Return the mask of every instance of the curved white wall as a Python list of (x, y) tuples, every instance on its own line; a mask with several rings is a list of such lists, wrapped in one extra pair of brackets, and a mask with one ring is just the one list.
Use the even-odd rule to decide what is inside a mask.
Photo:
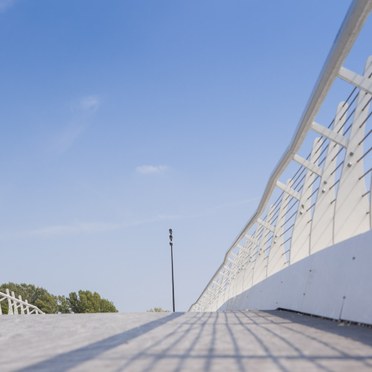
[(334, 245), (291, 265), (224, 303), (218, 311), (256, 309), (266, 310), (282, 308), (333, 318), (372, 324), (372, 230)]

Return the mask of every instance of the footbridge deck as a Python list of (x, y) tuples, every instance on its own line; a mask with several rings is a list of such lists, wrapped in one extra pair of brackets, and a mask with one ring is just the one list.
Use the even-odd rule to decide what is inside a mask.
[(337, 322), (284, 311), (237, 311), (239, 312), (195, 313), (90, 314), (23, 316), (2, 317), (1, 321), (0, 344), (0, 365), (2, 371), (95, 371), (99, 370), (116, 371), (255, 371), (305, 371), (320, 370), (329, 371), (372, 370), (372, 332), (371, 328)]

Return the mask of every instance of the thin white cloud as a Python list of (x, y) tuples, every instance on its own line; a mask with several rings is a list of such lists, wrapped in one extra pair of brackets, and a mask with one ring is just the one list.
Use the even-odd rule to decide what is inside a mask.
[(236, 207), (248, 204), (250, 204), (253, 202), (259, 201), (258, 200), (257, 196), (256, 198), (252, 198), (238, 201), (226, 203), (214, 206), (211, 210), (216, 210), (230, 208)]
[(0, 0), (0, 13), (3, 12), (4, 12), (9, 8), (14, 5), (17, 0)]
[(61, 154), (67, 151), (76, 141), (82, 134), (88, 126), (85, 122), (77, 123), (71, 124), (64, 129), (55, 139), (52, 144), (52, 148), (58, 153)]
[(79, 103), (79, 109), (83, 111), (93, 112), (97, 110), (100, 107), (101, 101), (100, 97), (96, 95), (89, 95), (91, 96), (86, 96), (81, 99)]
[(91, 95), (82, 97), (70, 107), (73, 113), (70, 123), (66, 123), (64, 127), (59, 132), (51, 142), (50, 149), (55, 152), (62, 154), (68, 150), (83, 134), (91, 125), (91, 116), (97, 111), (101, 105), (101, 100), (99, 96), (95, 95)]
[(179, 217), (182, 218), (187, 219), (191, 219), (204, 218), (209, 216), (213, 216), (222, 212), (227, 209), (232, 209), (238, 207), (239, 207), (250, 204), (259, 200), (258, 198), (250, 198), (252, 199), (248, 199), (232, 202), (230, 202), (213, 206), (212, 206), (201, 211), (197, 213), (183, 216)]
[(77, 224), (59, 225), (53, 225), (35, 229), (29, 230), (24, 231), (22, 235), (37, 237), (46, 238), (57, 236), (62, 236), (82, 234), (96, 233), (109, 231), (117, 229), (120, 225), (119, 224), (97, 223), (75, 223)]
[(122, 230), (134, 227), (165, 221), (181, 220), (204, 218), (216, 214), (220, 210), (232, 208), (243, 205), (249, 204), (258, 200), (258, 198), (254, 198), (217, 205), (195, 214), (176, 215), (160, 214), (146, 219), (134, 221), (129, 223), (121, 222), (114, 223), (94, 222), (79, 222), (68, 224), (54, 225), (46, 226), (34, 229), (0, 233), (0, 240), (4, 240), (24, 238), (30, 239), (35, 238), (48, 239), (52, 238), (79, 235), (85, 235)]
[(59, 237), (78, 235), (86, 235), (127, 229), (129, 228), (154, 223), (182, 218), (182, 216), (174, 215), (158, 215), (151, 218), (136, 221), (129, 223), (120, 223), (80, 222), (62, 225), (52, 225), (33, 229), (14, 232), (9, 232), (0, 234), (0, 240), (16, 238), (41, 238), (45, 239)]
[(168, 166), (162, 165), (141, 165), (136, 167), (136, 172), (140, 174), (147, 175), (154, 174), (158, 174), (166, 172), (169, 168)]

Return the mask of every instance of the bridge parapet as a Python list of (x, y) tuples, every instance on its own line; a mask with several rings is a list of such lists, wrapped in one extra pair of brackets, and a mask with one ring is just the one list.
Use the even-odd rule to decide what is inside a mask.
[[(342, 66), (364, 22), (372, 9), (372, 1), (361, 1), (356, 0), (352, 4), (336, 39), (303, 115), (291, 144), (274, 171), (272, 175), (256, 212), (227, 252), (223, 262), (197, 301), (191, 306), (190, 311), (216, 311), (229, 300), (278, 272), (326, 248), (372, 229), (371, 203), (372, 159), (370, 155), (372, 147), (371, 131), (372, 71), (372, 57), (367, 58), (364, 72), (354, 72)], [(344, 90), (348, 89), (345, 100), (339, 103), (328, 126), (319, 113), (327, 100), (327, 94), (336, 84)], [(307, 156), (303, 155), (308, 147), (312, 147)]]

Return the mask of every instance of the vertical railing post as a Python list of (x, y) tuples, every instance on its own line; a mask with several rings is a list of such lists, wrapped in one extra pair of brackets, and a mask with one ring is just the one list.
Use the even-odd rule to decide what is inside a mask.
[(11, 291), (12, 300), (13, 308), (13, 314), (18, 314), (19, 312), (18, 313), (18, 308), (16, 300), (16, 297), (14, 291)]
[[(8, 297), (7, 302), (8, 300), (8, 315), (13, 315), (13, 309), (12, 302), (10, 298), (11, 297)], [(9, 296), (10, 296), (10, 292), (8, 288), (6, 290), (6, 294)]]
[(28, 314), (29, 316), (30, 312), (30, 309), (28, 305), (28, 301), (26, 298), (25, 302), (26, 304), (25, 308), (26, 310), (26, 314)]
[[(21, 314), (25, 314), (24, 307), (23, 303), (21, 302), (19, 306), (20, 306), (20, 312)], [(22, 301), (22, 297), (20, 294), (19, 297), (18, 297), (20, 301)]]

